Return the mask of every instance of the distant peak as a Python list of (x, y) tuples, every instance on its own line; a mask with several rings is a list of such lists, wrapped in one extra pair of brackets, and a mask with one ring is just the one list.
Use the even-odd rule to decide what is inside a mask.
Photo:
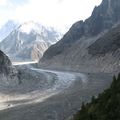
[(25, 22), (21, 25), (33, 25), (38, 24), (36, 22), (32, 21), (28, 21), (26, 22)]
[(40, 29), (41, 27), (42, 29), (42, 25), (39, 24), (32, 21), (30, 21), (23, 23), (19, 28), (19, 30), (22, 32), (24, 32), (28, 34), (33, 30), (35, 31), (39, 31)]

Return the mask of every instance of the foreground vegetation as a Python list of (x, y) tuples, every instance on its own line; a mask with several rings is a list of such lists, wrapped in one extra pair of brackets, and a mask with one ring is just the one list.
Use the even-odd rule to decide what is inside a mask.
[(97, 98), (93, 97), (92, 98), (91, 103), (87, 103), (86, 105), (82, 104), (81, 110), (75, 115), (74, 116), (73, 120), (120, 120), (120, 73), (117, 78), (114, 75), (113, 80), (113, 81), (109, 89), (105, 90), (103, 93), (99, 94)]

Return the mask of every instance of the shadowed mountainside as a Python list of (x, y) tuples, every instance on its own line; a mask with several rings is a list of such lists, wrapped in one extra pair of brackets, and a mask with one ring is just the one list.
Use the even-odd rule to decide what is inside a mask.
[(3, 86), (13, 86), (18, 84), (17, 70), (14, 68), (13, 67), (10, 60), (9, 60), (8, 56), (6, 56), (1, 50), (0, 53), (0, 85)]
[[(119, 33), (120, 28), (118, 24), (120, 20), (119, 9), (120, 11), (120, 1), (118, 0), (103, 0), (103, 1), (100, 6), (94, 8), (92, 15), (87, 19), (83, 22), (83, 21), (76, 22), (64, 36), (61, 40), (54, 45), (49, 48), (48, 49), (43, 56), (42, 60), (40, 61), (40, 65), (46, 66), (52, 68), (57, 68), (70, 69), (90, 72), (111, 72), (118, 71), (119, 67), (119, 63), (120, 53), (119, 49), (120, 47), (119, 41), (120, 41), (119, 37), (120, 31)], [(99, 54), (100, 52), (105, 54)], [(95, 56), (92, 55), (94, 52)]]

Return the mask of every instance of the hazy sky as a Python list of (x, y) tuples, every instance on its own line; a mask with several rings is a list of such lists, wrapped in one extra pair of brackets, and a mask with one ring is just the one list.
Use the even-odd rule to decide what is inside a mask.
[(95, 5), (99, 5), (100, 4), (102, 0), (0, 0), (0, 26), (9, 20), (9, 19), (13, 19), (20, 22), (30, 21), (31, 20), (37, 22), (39, 22), (45, 25), (53, 26), (55, 27), (62, 28), (65, 26), (69, 26), (79, 20), (83, 20), (90, 16), (93, 9)]

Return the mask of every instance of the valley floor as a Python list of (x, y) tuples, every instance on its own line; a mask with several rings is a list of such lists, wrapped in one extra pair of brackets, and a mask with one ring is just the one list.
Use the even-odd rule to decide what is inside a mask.
[[(78, 110), (79, 110), (81, 105), (83, 101), (85, 102), (89, 102), (92, 96), (97, 94), (101, 92), (110, 85), (110, 84), (112, 80), (111, 74), (99, 73), (93, 73), (89, 74), (85, 73), (85, 74), (81, 73), (62, 71), (46, 70), (34, 68), (30, 67), (32, 68), (19, 68), (23, 73), (20, 74), (25, 74), (20, 78), (22, 79), (21, 84), (13, 89), (14, 88), (6, 88), (0, 87), (1, 90), (0, 95), (0, 119), (3, 120), (67, 120)], [(31, 74), (36, 74), (32, 76), (32, 79), (28, 77)], [(40, 85), (43, 84), (43, 86)], [(36, 84), (37, 81), (37, 86)]]

